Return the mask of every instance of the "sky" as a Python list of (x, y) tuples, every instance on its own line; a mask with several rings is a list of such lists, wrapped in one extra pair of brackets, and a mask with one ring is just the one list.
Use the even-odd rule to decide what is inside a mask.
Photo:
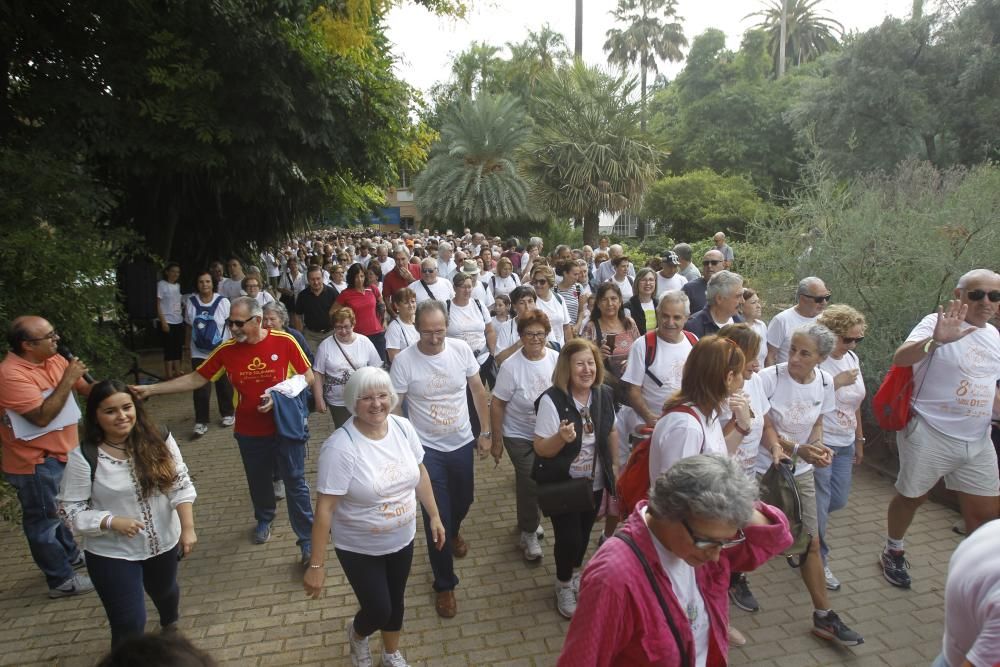
[[(555, 31), (563, 34), (569, 48), (573, 48), (575, 12), (575, 0), (469, 0), (473, 7), (466, 20), (440, 18), (413, 3), (407, 2), (391, 11), (387, 19), (389, 37), (395, 46), (397, 75), (415, 87), (426, 92), (434, 83), (448, 79), (451, 56), (464, 50), (473, 42), (483, 41), (496, 45), (522, 41), (530, 30), (537, 30), (547, 21)], [(709, 27), (721, 29), (727, 34), (727, 47), (738, 49), (742, 34), (757, 21), (742, 18), (764, 7), (764, 0), (678, 0), (678, 15), (683, 19), (684, 31), (689, 41)], [(819, 7), (849, 30), (862, 31), (877, 25), (887, 16), (907, 17), (911, 9), (913, 0), (827, 0)], [(606, 31), (614, 26), (610, 13), (618, 0), (584, 0), (583, 53), (585, 62), (592, 65), (607, 65), (603, 48)], [(683, 63), (665, 63), (660, 66), (660, 72), (672, 79), (683, 67)]]

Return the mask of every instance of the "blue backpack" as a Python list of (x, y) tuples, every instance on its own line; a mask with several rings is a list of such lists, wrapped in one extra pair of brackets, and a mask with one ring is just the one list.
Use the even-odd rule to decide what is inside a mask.
[(194, 346), (204, 351), (213, 351), (222, 340), (223, 334), (220, 330), (215, 319), (215, 314), (222, 296), (216, 296), (212, 303), (206, 306), (200, 303), (196, 295), (191, 295), (190, 300), (195, 309), (195, 314), (192, 324), (192, 338)]

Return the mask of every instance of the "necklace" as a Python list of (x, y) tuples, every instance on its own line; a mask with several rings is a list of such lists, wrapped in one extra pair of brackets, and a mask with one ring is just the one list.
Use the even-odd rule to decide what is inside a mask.
[(118, 443), (114, 443), (107, 439), (105, 439), (104, 444), (110, 447), (119, 451), (125, 452), (127, 451), (127, 447), (121, 445), (125, 445), (125, 441)]

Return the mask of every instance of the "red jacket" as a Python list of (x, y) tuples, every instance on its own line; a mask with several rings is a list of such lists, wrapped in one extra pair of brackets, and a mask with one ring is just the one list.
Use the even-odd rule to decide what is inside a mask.
[[(641, 564), (629, 546), (620, 539), (609, 539), (591, 559), (582, 576), (577, 609), (572, 620), (558, 663), (561, 667), (635, 667), (645, 665), (664, 667), (693, 667), (680, 664), (681, 654)], [(746, 542), (736, 547), (723, 550), (719, 562), (710, 562), (695, 569), (696, 578), (710, 621), (708, 667), (724, 667), (728, 662), (728, 591), (731, 571), (749, 572), (792, 544), (786, 516), (776, 508), (759, 503), (757, 509), (774, 523), (768, 526), (749, 526), (745, 528)], [(648, 503), (642, 500), (621, 529), (632, 538), (647, 559), (678, 628), (688, 656), (693, 659), (695, 653), (694, 638), (684, 612), (673, 592), (668, 576), (661, 566), (641, 510)]]

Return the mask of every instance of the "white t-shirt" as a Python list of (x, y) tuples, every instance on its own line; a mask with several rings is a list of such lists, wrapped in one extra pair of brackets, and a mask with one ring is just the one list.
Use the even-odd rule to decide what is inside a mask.
[(474, 280), (474, 285), (471, 297), (474, 299), (478, 299), (483, 305), (489, 308), (495, 303), (495, 299), (492, 293), (487, 290), (484, 285), (477, 280)]
[(268, 292), (264, 290), (262, 290), (256, 295), (255, 299), (260, 306), (262, 307), (266, 305), (275, 301), (274, 297)]
[[(705, 667), (709, 651), (710, 621), (701, 593), (698, 587), (694, 568), (683, 560), (665, 548), (656, 536), (650, 530), (650, 536), (657, 553), (660, 564), (670, 580), (671, 588), (681, 607), (685, 612), (694, 638), (696, 667)], [(645, 506), (642, 510), (644, 520), (648, 512)]]
[(551, 330), (547, 339), (556, 342), (561, 346), (565, 344), (565, 338), (564, 325), (570, 322), (569, 312), (562, 297), (558, 295), (550, 289), (548, 302), (539, 296), (536, 299), (536, 307), (546, 313), (550, 322)]
[[(569, 472), (570, 477), (576, 479), (589, 477), (593, 474), (594, 483), (592, 488), (596, 491), (604, 487), (601, 463), (599, 457), (595, 464), (596, 437), (594, 433), (588, 434), (585, 429), (581, 439), (581, 450), (575, 459), (571, 462)], [(534, 435), (544, 438), (550, 437), (558, 432), (560, 424), (560, 417), (554, 404), (549, 397), (545, 396), (540, 400), (534, 430)], [(573, 397), (574, 402), (579, 412), (589, 405), (578, 401)]]
[(261, 253), (261, 258), (265, 266), (266, 273), (269, 278), (274, 278), (280, 276), (280, 270), (274, 254), (269, 251)]
[(434, 299), (444, 302), (454, 297), (454, 290), (451, 282), (439, 278), (432, 284), (427, 283), (426, 290), (420, 279), (410, 283), (408, 287), (415, 293), (415, 300), (417, 304), (432, 298), (427, 291), (429, 289)]
[(481, 364), (486, 361), (490, 353), (486, 343), (485, 328), (490, 320), (489, 312), (481, 302), (470, 299), (469, 303), (464, 306), (459, 306), (453, 300), (448, 309), (448, 318), (447, 335), (452, 338), (465, 341), (477, 356), (477, 362)]
[(651, 484), (661, 475), (682, 459), (700, 454), (717, 454), (729, 456), (720, 420), (717, 415), (707, 419), (698, 407), (692, 406), (698, 420), (693, 419), (691, 415), (683, 412), (672, 412), (660, 418), (653, 431), (649, 452), (649, 471)]
[(521, 284), (520, 280), (515, 273), (511, 273), (505, 278), (495, 275), (490, 276), (485, 282), (489, 291), (493, 294), (494, 297), (505, 294), (509, 295), (515, 288)]
[(803, 325), (813, 322), (817, 318), (808, 318), (801, 315), (793, 307), (782, 311), (771, 320), (767, 327), (767, 335), (766, 340), (767, 344), (777, 348), (777, 358), (776, 363), (783, 363), (788, 361), (789, 349), (794, 330)]
[(355, 428), (353, 416), (323, 443), (319, 456), (317, 476), (317, 492), (340, 497), (331, 524), (334, 546), (343, 550), (375, 556), (395, 553), (413, 541), (416, 528), (416, 488), (420, 478), (419, 466), (422, 462), (424, 452), (416, 432), (408, 420), (390, 415), (387, 435), (379, 441), (368, 439)]
[(379, 264), (383, 277), (384, 276), (388, 275), (391, 271), (395, 269), (395, 261), (392, 257), (387, 257), (384, 261), (380, 261)]
[(670, 278), (665, 278), (658, 272), (656, 273), (657, 279), (656, 296), (659, 297), (667, 291), (675, 290), (680, 290), (682, 286), (689, 281), (679, 272)]
[[(834, 411), (824, 414), (823, 430), (824, 436), (824, 444), (831, 447), (846, 447), (855, 443), (857, 422), (856, 412), (864, 400), (866, 391), (860, 371), (854, 383), (835, 390), (836, 407)], [(842, 371), (860, 368), (857, 356), (851, 352), (846, 352), (839, 361), (830, 356), (819, 365), (834, 378)]]
[(168, 324), (183, 324), (183, 318), (180, 287), (178, 283), (170, 283), (164, 279), (157, 282), (157, 296), (164, 319)]
[[(751, 408), (753, 415), (751, 422), (749, 434), (743, 437), (734, 456), (750, 477), (755, 475), (758, 454), (762, 437), (764, 422), (764, 416), (770, 409), (770, 404), (761, 385), (759, 376), (756, 372), (750, 379), (745, 381), (743, 391), (749, 396)], [(731, 419), (732, 413), (727, 400), (720, 409), (720, 422), (724, 425)]]
[(628, 276), (620, 282), (612, 276), (608, 281), (617, 285), (621, 290), (623, 302), (627, 302), (632, 297), (634, 293), (633, 285), (631, 280)]
[(402, 350), (417, 342), (419, 335), (415, 328), (415, 324), (408, 324), (397, 318), (390, 322), (386, 329), (386, 348), (391, 349)]
[[(817, 366), (811, 383), (801, 384), (792, 379), (788, 372), (787, 364), (782, 363), (763, 369), (758, 375), (761, 387), (770, 404), (770, 415), (778, 435), (798, 444), (807, 444), (812, 428), (821, 415), (833, 412), (837, 406), (832, 376)], [(757, 462), (757, 472), (764, 474), (772, 464), (771, 453), (762, 446), (758, 451)], [(812, 470), (813, 466), (800, 458), (796, 461), (795, 475), (799, 476)]]
[(978, 667), (996, 664), (1000, 656), (1000, 561), (995, 553), (1000, 542), (1000, 519), (996, 519), (982, 526), (958, 545), (950, 560), (945, 588), (945, 627), (943, 641), (943, 655), (949, 665), (957, 667), (967, 660)]
[(409, 416), (425, 447), (445, 452), (454, 451), (470, 443), (473, 437), (466, 395), (467, 379), (479, 373), (479, 365), (470, 348), (464, 341), (446, 338), (442, 352), (430, 356), (423, 354), (415, 344), (398, 353), (393, 363), (390, 372), (394, 388), (398, 393), (406, 395)]
[(764, 368), (767, 354), (767, 339), (768, 325), (763, 321), (757, 318), (750, 326), (755, 333), (757, 333), (761, 340), (758, 355), (758, 359), (760, 368)]
[[(213, 314), (213, 318), (218, 331), (222, 332), (221, 342), (228, 340), (231, 336), (229, 328), (225, 325), (225, 321), (228, 317), (230, 312), (230, 303), (228, 299), (213, 293), (213, 300), (217, 298), (219, 302)], [(198, 295), (191, 295), (184, 300), (185, 312), (185, 320), (187, 324), (194, 326), (194, 320), (196, 313), (195, 307), (191, 302), (192, 297), (204, 306), (208, 306), (211, 302), (203, 303)], [(196, 346), (192, 335), (190, 345), (192, 359), (206, 359), (211, 355), (212, 350), (204, 350)]]
[[(973, 441), (981, 439), (988, 432), (997, 381), (1000, 376), (1000, 335), (992, 324), (988, 324), (960, 340), (935, 349), (932, 354), (914, 366), (914, 410), (934, 428), (951, 437)], [(937, 315), (932, 314), (925, 317), (906, 338), (907, 342), (924, 340), (932, 335)], [(929, 375), (924, 382), (924, 374), (929, 368)]]
[(626, 367), (621, 380), (641, 387), (642, 396), (650, 410), (659, 415), (666, 400), (680, 388), (684, 365), (693, 346), (683, 334), (680, 343), (670, 343), (657, 336), (655, 359), (649, 370), (663, 385), (659, 386), (645, 373), (646, 339), (644, 335), (634, 341), (629, 351)]
[(375, 347), (368, 338), (359, 334), (354, 334), (354, 341), (348, 344), (335, 340), (334, 336), (328, 336), (320, 344), (316, 352), (313, 368), (316, 372), (323, 374), (323, 387), (324, 399), (328, 405), (344, 407), (343, 393), (346, 384), (356, 370), (365, 366), (381, 367), (382, 363)]
[(552, 385), (552, 377), (559, 354), (549, 348), (545, 348), (542, 360), (532, 361), (524, 357), (523, 350), (519, 350), (505, 361), (501, 366), (493, 392), (494, 397), (506, 402), (503, 424), (503, 436), (531, 440), (534, 434), (535, 414), (534, 404), (536, 399)]
[(512, 317), (505, 322), (494, 322), (494, 330), (497, 337), (496, 348), (497, 352), (502, 352), (520, 340), (517, 330), (516, 318)]
[(218, 292), (227, 298), (231, 301), (242, 296), (245, 296), (245, 292), (242, 289), (242, 279), (238, 280), (224, 277), (220, 282)]

